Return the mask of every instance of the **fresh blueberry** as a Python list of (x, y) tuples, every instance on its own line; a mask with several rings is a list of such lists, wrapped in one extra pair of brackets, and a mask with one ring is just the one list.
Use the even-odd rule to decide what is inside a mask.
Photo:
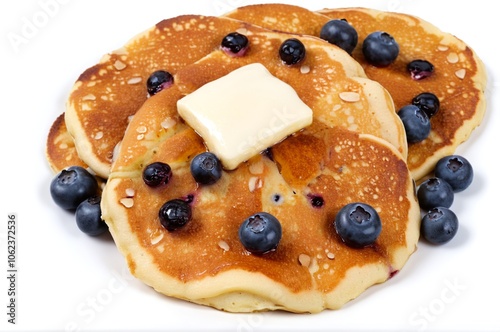
[(220, 161), (216, 155), (210, 152), (205, 152), (195, 156), (191, 162), (190, 167), (191, 172), (196, 182), (207, 185), (212, 184), (219, 180), (222, 175), (222, 166)]
[(420, 109), (426, 113), (429, 118), (430, 118), (435, 115), (438, 111), (440, 106), (440, 102), (436, 95), (432, 93), (426, 92), (425, 92), (418, 95), (412, 99), (412, 104), (419, 107)]
[(75, 213), (76, 221), (78, 228), (84, 233), (91, 236), (97, 236), (107, 231), (108, 227), (106, 223), (102, 220), (101, 215), (101, 209), (100, 204), (101, 200), (100, 196), (92, 196), (81, 203), (77, 208)]
[(437, 163), (434, 172), (435, 176), (440, 178), (447, 182), (450, 185), (454, 192), (459, 192), (464, 190), (469, 187), (473, 180), (473, 170), (472, 166), (468, 160), (462, 156), (458, 155), (452, 155), (441, 158)]
[(407, 64), (407, 70), (410, 74), (412, 79), (416, 80), (420, 80), (425, 78), (431, 76), (434, 70), (434, 66), (429, 61), (425, 60), (414, 60)]
[(76, 209), (81, 202), (90, 197), (96, 195), (98, 188), (98, 184), (96, 178), (85, 169), (79, 166), (72, 166), (62, 171), (51, 181), (50, 190), (52, 198), (57, 205), (64, 209), (72, 210)]
[(168, 183), (172, 175), (171, 167), (167, 164), (162, 162), (155, 162), (148, 165), (144, 168), (142, 176), (145, 184), (151, 187), (157, 187), (161, 185), (164, 185)]
[(395, 39), (391, 35), (386, 32), (381, 31), (377, 31), (368, 35), (363, 42), (362, 49), (363, 54), (368, 63), (374, 66), (379, 67), (384, 67), (388, 66), (393, 63), (399, 54), (399, 46)]
[(188, 223), (191, 219), (192, 215), (191, 206), (185, 201), (181, 199), (175, 199), (168, 201), (160, 207), (159, 216), (160, 222), (170, 233), (182, 227)]
[(306, 54), (306, 50), (304, 44), (299, 40), (295, 38), (291, 38), (284, 41), (281, 45), (279, 49), (279, 54), (281, 58), (285, 64), (290, 65), (296, 64), (300, 62), (304, 59)]
[(414, 105), (405, 105), (397, 112), (404, 126), (406, 133), (408, 143), (416, 143), (421, 141), (425, 139), (429, 136), (431, 130), (431, 126), (429, 118), (425, 112), (421, 110), (418, 106)]
[(173, 84), (174, 79), (171, 73), (168, 72), (163, 70), (160, 70), (153, 72), (150, 76), (147, 81), (147, 89), (150, 96), (154, 95), (164, 89), (167, 88)]
[(245, 35), (235, 32), (229, 34), (224, 37), (221, 43), (221, 49), (227, 54), (231, 56), (243, 56), (246, 52), (248, 48), (248, 43), (249, 43), (248, 39)]
[(419, 202), (420, 207), (425, 210), (429, 210), (435, 207), (444, 207), (449, 208), (452, 204), (454, 200), (454, 194), (451, 186), (445, 181), (441, 179), (436, 177), (432, 177), (423, 182), (418, 188), (417, 195)]
[(358, 36), (357, 32), (346, 20), (342, 19), (335, 19), (327, 22), (322, 28), (320, 32), (320, 38), (325, 40), (332, 44), (336, 45), (344, 50), (348, 53), (351, 54), (357, 44), (358, 40)]
[(336, 231), (346, 245), (356, 248), (361, 248), (373, 244), (378, 237), (382, 229), (381, 219), (375, 209), (369, 205), (364, 203), (351, 203), (343, 207), (336, 215), (334, 225)]
[(282, 237), (282, 230), (281, 225), (277, 218), (270, 214), (265, 212), (261, 212), (253, 215), (246, 219), (241, 225), (239, 229), (239, 238), (244, 247), (249, 251), (256, 254), (264, 254), (276, 249)]
[(433, 244), (443, 244), (449, 242), (457, 233), (459, 225), (458, 219), (455, 213), (448, 208), (440, 207), (432, 208), (422, 219), (421, 224), (421, 234), (425, 240)]

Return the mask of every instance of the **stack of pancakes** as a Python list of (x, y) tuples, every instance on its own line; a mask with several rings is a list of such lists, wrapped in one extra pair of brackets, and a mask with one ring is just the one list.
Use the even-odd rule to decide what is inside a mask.
[[(313, 312), (338, 308), (374, 284), (384, 282), (400, 269), (415, 250), (419, 236), (420, 212), (413, 184), (428, 174), (438, 159), (453, 152), (481, 122), (485, 109), (484, 93), (487, 78), (483, 65), (474, 52), (459, 39), (416, 17), (361, 8), (335, 9), (312, 12), (300, 7), (281, 4), (268, 4), (242, 7), (221, 17), (186, 15), (165, 20), (130, 40), (124, 47), (104, 56), (98, 64), (88, 69), (78, 78), (68, 99), (66, 112), (54, 122), (47, 139), (47, 158), (54, 173), (73, 165), (88, 167), (105, 182), (102, 200), (103, 216), (119, 249), (127, 260), (131, 273), (163, 294), (229, 311), (244, 312), (280, 309), (295, 312)], [(250, 63), (261, 63), (276, 77), (292, 86), (299, 96), (313, 111), (313, 123), (230, 171), (225, 171), (217, 184), (206, 186), (196, 183), (190, 174), (190, 162), (195, 155), (207, 151), (205, 141), (177, 114), (177, 101), (206, 84)], [(364, 60), (360, 43), (351, 55), (319, 38), (321, 27), (331, 19), (346, 19), (357, 31), (361, 42), (371, 32), (381, 30), (390, 33), (400, 45), (400, 54), (394, 63), (384, 68), (373, 67)], [(362, 248), (351, 248), (342, 241), (333, 228), (334, 217), (342, 207), (351, 202), (364, 202), (374, 207), (382, 220), (382, 231), (375, 244)], [(238, 228), (245, 218), (259, 211), (269, 212), (280, 220), (283, 230), (282, 240), (275, 251), (262, 255), (250, 254), (239, 241)], [(404, 128), (396, 112), (421, 92), (432, 92), (440, 99), (441, 109), (431, 120), (431, 136), (422, 142), (408, 145)], [(178, 198), (189, 200), (193, 213), (192, 221), (176, 232), (168, 232), (159, 222), (158, 211), (166, 201)], [(171, 180), (164, 188), (149, 188), (142, 179), (142, 171), (146, 165), (158, 161), (168, 163), (174, 172)], [(278, 47), (288, 38), (298, 38), (306, 48), (306, 58), (298, 65), (286, 65), (278, 57)], [(249, 50), (241, 57), (230, 57), (220, 49), (221, 40), (232, 31), (242, 34), (249, 39)], [(166, 70), (174, 76), (174, 84), (151, 97), (147, 94), (146, 81), (155, 70)], [(406, 69), (408, 62), (423, 58), (434, 65), (435, 71), (431, 77), (418, 81), (412, 80)], [(322, 197), (321, 207), (312, 203), (312, 197)], [(234, 123), (235, 129), (246, 124)]]

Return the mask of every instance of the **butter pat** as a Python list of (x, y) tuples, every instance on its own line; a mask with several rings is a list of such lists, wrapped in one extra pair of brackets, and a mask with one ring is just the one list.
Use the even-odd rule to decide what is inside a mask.
[(254, 63), (237, 69), (225, 76), (206, 84), (177, 102), (178, 111), (181, 116), (204, 140), (206, 145), (210, 151), (217, 155), (226, 169), (231, 170), (237, 168), (240, 163), (249, 159), (269, 147), (279, 142), (291, 134), (298, 131), (312, 123), (312, 111), (299, 97), (292, 87), (274, 76), (260, 63)]

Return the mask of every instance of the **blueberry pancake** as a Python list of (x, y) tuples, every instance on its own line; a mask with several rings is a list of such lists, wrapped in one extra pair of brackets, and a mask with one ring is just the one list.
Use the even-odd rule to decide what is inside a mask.
[[(369, 9), (347, 9), (343, 10), (326, 10), (320, 12), (330, 17), (341, 17), (347, 19), (357, 30), (361, 40), (374, 29), (387, 31), (396, 39), (400, 47), (400, 54), (394, 63), (383, 70), (370, 65), (364, 60), (360, 46), (354, 51), (353, 57), (359, 61), (369, 77), (381, 83), (391, 94), (397, 109), (411, 103), (413, 98), (424, 92), (430, 92), (436, 95), (440, 102), (440, 109), (431, 119), (431, 133), (427, 140), (409, 146), (408, 164), (415, 178), (419, 179), (431, 171), (439, 159), (454, 152), (457, 146), (469, 138), (471, 133), (482, 121), (486, 108), (484, 92), (486, 88), (487, 78), (483, 63), (472, 49), (461, 40), (450, 34), (442, 32), (438, 28), (423, 20), (410, 15), (382, 12)], [(427, 78), (418, 80), (412, 79), (407, 67), (410, 62), (421, 59), (428, 61), (434, 66), (434, 72)]]
[[(472, 130), (481, 123), (486, 108), (484, 93), (487, 81), (485, 68), (482, 62), (471, 48), (458, 38), (419, 18), (405, 14), (386, 12), (362, 8), (327, 9), (312, 13), (302, 8), (300, 16), (290, 15), (299, 11), (295, 6), (281, 4), (264, 4), (243, 7), (225, 15), (268, 28), (274, 28), (318, 36), (322, 26), (330, 19), (344, 19), (357, 30), (358, 43), (351, 55), (363, 66), (368, 77), (382, 84), (389, 92), (394, 100), (396, 111), (404, 106), (412, 103), (413, 98), (422, 93), (429, 92), (437, 96), (440, 103), (439, 111), (431, 119), (431, 134), (422, 142), (409, 144), (408, 164), (414, 178), (418, 180), (428, 174), (440, 158), (453, 153), (459, 144), (467, 140)], [(384, 31), (392, 35), (399, 45), (399, 55), (393, 63), (383, 68), (374, 66), (368, 63), (362, 52), (362, 45), (367, 35), (375, 31)], [(434, 69), (431, 75), (423, 79), (414, 79), (406, 67), (414, 60), (424, 60), (431, 63)]]
[[(336, 309), (356, 297), (368, 287), (385, 281), (401, 268), (415, 249), (418, 240), (420, 215), (412, 178), (400, 148), (375, 135), (352, 130), (335, 119), (335, 104), (350, 112), (361, 130), (370, 127), (391, 128), (404, 138), (400, 121), (392, 120), (380, 125), (378, 119), (394, 112), (390, 98), (379, 84), (366, 79), (355, 61), (344, 52), (317, 38), (261, 30), (249, 26), (240, 32), (249, 39), (246, 53), (234, 56), (221, 49), (177, 71), (172, 85), (148, 99), (131, 120), (116, 156), (102, 199), (103, 216), (119, 249), (126, 259), (133, 275), (163, 294), (231, 312), (249, 312), (269, 310), (284, 310), (294, 312), (318, 312), (326, 308)], [(271, 104), (270, 111), (281, 108), (281, 103), (293, 99), (311, 108), (312, 120), (302, 128), (284, 137), (230, 169), (222, 168), (213, 182), (196, 179), (199, 166), (193, 160), (209, 151), (210, 143), (227, 133), (217, 127), (206, 137), (191, 122), (192, 106), (201, 104), (203, 110), (218, 114), (218, 107), (232, 107), (236, 113), (247, 104), (252, 113), (243, 120), (220, 125), (228, 127), (230, 139), (251, 126), (259, 133), (263, 127), (253, 127), (264, 113), (253, 105)], [(334, 221), (341, 208), (353, 202), (363, 202), (377, 211), (381, 221), (381, 232), (375, 242), (359, 247), (351, 247), (335, 232)], [(275, 239), (276, 229), (265, 228), (266, 220), (278, 220), (281, 237), (271, 248), (267, 243), (249, 246), (242, 225), (245, 220), (257, 221), (252, 225), (268, 239)], [(287, 64), (279, 54), (282, 45), (292, 37), (297, 38), (305, 47), (305, 55), (296, 64)], [(263, 66), (267, 80), (290, 87), (285, 98), (274, 98), (277, 88), (256, 89), (265, 81), (237, 75), (252, 75)], [(169, 165), (160, 185), (151, 186), (145, 171), (158, 164)], [(368, 100), (378, 94), (378, 98), (377, 111), (371, 110)], [(368, 122), (363, 124), (357, 120), (362, 111)], [(219, 94), (210, 89), (223, 86)], [(209, 117), (202, 124), (215, 122)]]
[[(179, 69), (218, 48), (221, 40), (227, 32), (245, 28), (249, 24), (225, 18), (190, 16), (182, 16), (162, 21), (151, 29), (135, 37), (122, 48), (103, 57), (100, 63), (86, 70), (78, 79), (68, 99), (64, 124), (59, 117), (54, 123), (47, 139), (47, 158), (52, 170), (58, 171), (74, 164), (88, 164), (90, 168), (102, 178), (107, 178), (115, 150), (131, 117), (148, 97), (146, 82), (150, 74), (157, 70), (166, 70), (173, 74)], [(353, 130), (358, 130), (359, 122), (364, 122), (362, 131), (370, 127), (366, 122), (368, 118), (381, 124), (394, 121), (387, 113), (377, 119), (370, 117), (366, 118), (353, 116), (347, 109), (338, 109), (341, 101), (339, 96), (332, 96), (336, 110), (327, 109), (323, 112), (336, 112), (338, 123), (342, 122)], [(369, 132), (389, 140), (406, 156), (407, 147), (399, 131), (384, 131), (378, 124)], [(362, 102), (371, 104), (370, 110), (387, 109), (386, 102), (392, 108), (392, 102), (386, 91), (384, 96), (376, 92), (377, 97), (369, 98)], [(304, 16), (306, 22), (315, 17), (322, 20), (326, 18), (299, 7), (293, 7), (294, 12), (286, 11), (287, 15), (295, 16)], [(360, 66), (350, 61), (351, 70), (357, 70), (358, 86), (363, 86), (365, 77)], [(297, 30), (296, 19), (284, 25), (293, 31)], [(344, 99), (357, 98), (355, 94), (341, 94)], [(58, 141), (63, 137), (68, 141), (62, 144)], [(384, 90), (378, 86), (379, 93)], [(384, 103), (379, 108), (378, 103)]]
[[(216, 49), (227, 32), (243, 28), (248, 24), (236, 20), (190, 15), (185, 15), (161, 21), (150, 29), (134, 37), (123, 47), (102, 57), (99, 63), (83, 72), (75, 83), (67, 102), (65, 117), (67, 129), (73, 138), (75, 147), (80, 158), (101, 177), (107, 178), (116, 146), (120, 141), (131, 118), (148, 97), (147, 80), (154, 71), (163, 70), (173, 74), (180, 68), (197, 60)], [(49, 150), (49, 162), (62, 158), (58, 154), (67, 154), (68, 150)]]

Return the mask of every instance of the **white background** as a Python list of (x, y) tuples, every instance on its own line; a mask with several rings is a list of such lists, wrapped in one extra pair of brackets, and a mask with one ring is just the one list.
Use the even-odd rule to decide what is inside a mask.
[[(441, 247), (433, 247), (422, 243), (401, 272), (385, 284), (373, 287), (339, 311), (327, 311), (312, 315), (301, 315), (278, 312), (246, 315), (231, 314), (161, 296), (129, 275), (124, 261), (110, 238), (91, 238), (78, 231), (72, 215), (57, 208), (49, 196), (49, 184), (53, 176), (44, 158), (45, 140), (53, 120), (64, 111), (64, 102), (74, 81), (83, 70), (96, 63), (103, 54), (120, 47), (130, 38), (161, 20), (180, 14), (219, 15), (236, 7), (257, 2), (240, 0), (128, 1), (25, 0), (0, 2), (0, 100), (2, 123), (0, 134), (0, 188), (2, 194), (0, 208), (0, 330), (31, 331), (105, 330), (126, 331), (185, 330), (241, 331), (302, 331), (306, 330), (369, 331), (499, 331), (500, 275), (498, 271), (500, 226), (498, 197), (499, 171), (496, 157), (500, 140), (500, 119), (496, 113), (500, 102), (499, 80), (500, 68), (498, 35), (500, 24), (492, 1), (396, 1), (307, 1), (307, 8), (362, 6), (404, 12), (419, 16), (466, 41), (485, 62), (489, 77), (487, 93), (488, 109), (483, 123), (457, 151), (472, 162), (475, 168), (475, 181), (467, 191), (456, 195), (453, 207), (461, 222), (459, 232), (453, 241)], [(9, 213), (16, 213), (18, 220), (18, 240), (17, 325), (7, 324), (7, 279), (6, 226)], [(15, 46), (8, 38), (14, 35), (25, 37), (25, 43)], [(37, 29), (26, 35), (25, 22), (38, 23)], [(296, 5), (300, 1), (287, 1)]]

